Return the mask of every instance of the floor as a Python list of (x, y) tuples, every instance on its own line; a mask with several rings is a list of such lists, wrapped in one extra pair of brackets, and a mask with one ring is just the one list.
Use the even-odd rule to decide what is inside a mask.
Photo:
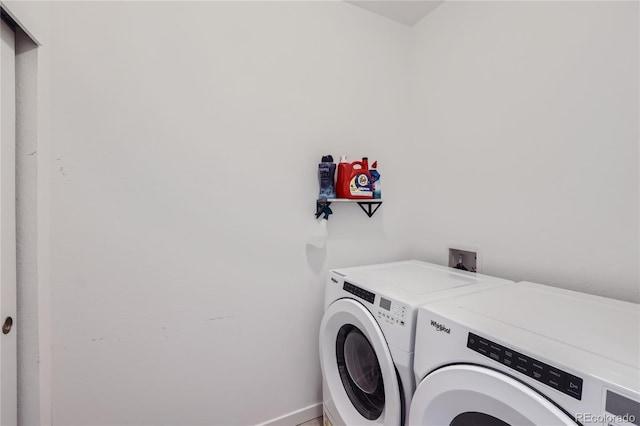
[(319, 418), (313, 419), (311, 420), (297, 426), (322, 426), (322, 417), (317, 417)]

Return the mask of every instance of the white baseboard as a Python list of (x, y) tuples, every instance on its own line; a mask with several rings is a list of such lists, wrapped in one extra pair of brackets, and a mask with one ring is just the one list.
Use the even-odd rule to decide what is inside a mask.
[(295, 426), (313, 419), (322, 416), (322, 403), (317, 403), (298, 410), (260, 424), (256, 426)]

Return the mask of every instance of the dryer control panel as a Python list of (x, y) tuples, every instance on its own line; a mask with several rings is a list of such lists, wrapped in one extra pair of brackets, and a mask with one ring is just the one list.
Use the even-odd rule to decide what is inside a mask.
[(379, 304), (379, 309), (377, 313), (378, 320), (404, 327), (405, 325), (407, 309), (407, 306), (400, 303), (395, 302), (382, 297), (380, 297)]

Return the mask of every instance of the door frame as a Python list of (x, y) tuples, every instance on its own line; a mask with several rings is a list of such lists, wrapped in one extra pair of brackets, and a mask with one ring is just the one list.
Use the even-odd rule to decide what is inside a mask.
[(14, 21), (16, 28), (16, 62), (17, 96), (20, 100), (16, 109), (17, 120), (16, 139), (17, 219), (18, 259), (17, 320), (20, 330), (18, 334), (18, 422), (22, 424), (35, 424), (46, 425), (52, 423), (52, 370), (50, 301), (50, 196), (51, 192), (50, 139), (50, 55), (47, 43), (49, 39), (48, 24), (51, 17), (51, 5), (46, 2), (0, 1), (0, 8)]
[(16, 138), (16, 35), (13, 24), (10, 19), (5, 19), (4, 12), (0, 24), (1, 41), (0, 52), (0, 325), (2, 329), (0, 336), (0, 424), (9, 426), (17, 424), (17, 336), (19, 327), (17, 315), (17, 267), (16, 252), (17, 248), (16, 229), (16, 163), (15, 158)]

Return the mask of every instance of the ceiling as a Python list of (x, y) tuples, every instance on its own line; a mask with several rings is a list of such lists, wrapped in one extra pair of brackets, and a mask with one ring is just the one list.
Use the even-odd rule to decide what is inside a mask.
[(445, 0), (345, 0), (349, 3), (408, 26), (412, 26), (424, 18), (428, 14), (442, 3)]

